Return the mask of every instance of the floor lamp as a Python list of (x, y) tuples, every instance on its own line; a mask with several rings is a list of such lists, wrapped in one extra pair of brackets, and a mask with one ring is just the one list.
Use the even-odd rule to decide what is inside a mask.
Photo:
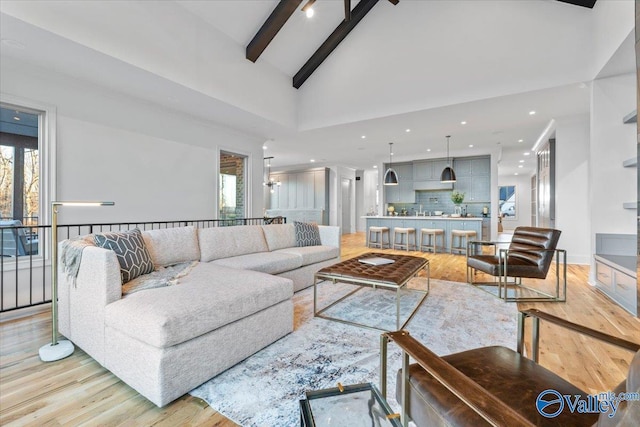
[(113, 206), (115, 202), (87, 202), (73, 201), (63, 202), (55, 201), (51, 203), (52, 220), (51, 218), (51, 248), (52, 260), (51, 301), (52, 323), (52, 343), (42, 346), (39, 350), (39, 354), (42, 361), (46, 362), (60, 360), (72, 354), (74, 350), (73, 344), (67, 340), (62, 340), (58, 341), (58, 320), (57, 303), (58, 271), (58, 249), (57, 226), (57, 215), (59, 206)]

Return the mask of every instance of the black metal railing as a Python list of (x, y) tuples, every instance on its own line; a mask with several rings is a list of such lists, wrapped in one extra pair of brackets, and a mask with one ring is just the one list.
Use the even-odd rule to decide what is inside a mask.
[[(0, 313), (44, 304), (51, 302), (50, 289), (51, 278), (50, 257), (51, 225), (29, 226), (12, 226), (0, 226)], [(58, 225), (58, 241), (90, 234), (112, 231), (124, 231), (137, 228), (143, 231), (188, 226), (203, 228), (250, 225), (277, 224), (287, 223), (285, 217), (268, 218), (257, 218), (194, 220), (81, 224), (72, 224)]]

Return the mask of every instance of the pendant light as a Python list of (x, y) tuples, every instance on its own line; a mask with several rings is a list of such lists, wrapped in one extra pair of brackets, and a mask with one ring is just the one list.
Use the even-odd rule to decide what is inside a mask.
[(454, 171), (451, 166), (449, 155), (449, 141), (450, 135), (446, 135), (447, 141), (447, 165), (444, 169), (441, 174), (441, 182), (444, 183), (451, 183), (456, 182), (456, 176)]
[(271, 177), (271, 166), (270, 162), (274, 157), (272, 156), (270, 157), (266, 157), (263, 159), (267, 161), (267, 173), (266, 178), (263, 182), (263, 186), (265, 186), (269, 187), (270, 191), (270, 193), (275, 193), (275, 187), (281, 186), (281, 182), (280, 182), (279, 178), (278, 181), (273, 181)]
[(389, 142), (390, 150), (390, 159), (389, 166), (384, 175), (384, 185), (398, 185), (398, 177), (396, 172), (392, 167), (392, 148), (393, 142)]

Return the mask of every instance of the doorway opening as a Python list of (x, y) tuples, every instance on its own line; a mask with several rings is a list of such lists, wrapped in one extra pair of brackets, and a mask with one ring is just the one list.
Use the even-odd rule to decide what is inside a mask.
[(234, 219), (246, 217), (246, 172), (247, 158), (246, 156), (235, 153), (221, 151), (219, 162), (220, 166), (219, 183), (219, 198), (218, 202), (219, 210), (219, 219)]

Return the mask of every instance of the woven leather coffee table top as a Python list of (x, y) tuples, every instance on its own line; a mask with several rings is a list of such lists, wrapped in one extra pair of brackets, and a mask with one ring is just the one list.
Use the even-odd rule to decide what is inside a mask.
[[(316, 278), (323, 279), (331, 279), (341, 280), (347, 282), (351, 279), (356, 281), (363, 280), (391, 286), (400, 286), (405, 283), (430, 262), (427, 259), (419, 257), (413, 256), (371, 252), (321, 269), (316, 274)], [(394, 263), (375, 266), (359, 262), (360, 259), (371, 258), (379, 257), (394, 260)]]

